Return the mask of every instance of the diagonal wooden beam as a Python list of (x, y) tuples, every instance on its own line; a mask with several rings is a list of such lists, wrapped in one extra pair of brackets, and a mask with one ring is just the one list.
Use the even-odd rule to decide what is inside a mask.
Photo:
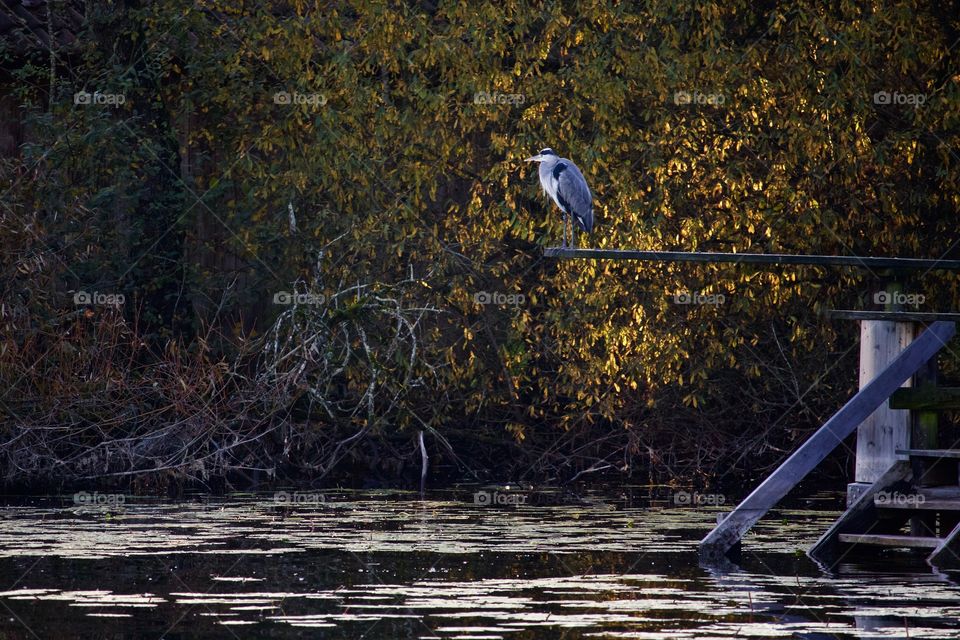
[(870, 382), (866, 385), (818, 430), (699, 543), (701, 560), (708, 563), (726, 554), (759, 519), (791, 490), (865, 419), (954, 336), (956, 329), (955, 322), (939, 321), (931, 325)]
[(957, 524), (953, 530), (945, 537), (927, 560), (928, 564), (932, 567), (939, 570), (960, 570), (960, 524)]

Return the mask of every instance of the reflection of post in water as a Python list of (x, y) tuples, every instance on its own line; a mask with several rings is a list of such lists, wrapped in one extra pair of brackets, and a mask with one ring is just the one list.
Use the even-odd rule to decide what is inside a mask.
[(875, 558), (870, 560), (873, 564), (840, 564), (822, 574), (786, 578), (792, 573), (763, 566), (758, 573), (742, 569), (728, 561), (702, 564), (708, 584), (713, 582), (714, 590), (731, 596), (738, 604), (738, 619), (727, 624), (751, 624), (750, 637), (759, 637), (766, 625), (781, 632), (787, 624), (796, 638), (816, 639), (842, 637), (910, 638), (920, 628), (942, 628), (945, 633), (936, 637), (951, 637), (949, 624), (956, 624), (947, 612), (958, 607), (956, 583), (946, 575), (917, 571), (915, 562), (891, 556), (878, 565)]
[[(873, 615), (855, 614), (851, 617), (857, 630), (868, 632), (884, 638), (899, 639), (909, 639), (913, 629), (932, 626), (932, 622), (944, 622), (943, 608), (956, 604), (955, 584), (947, 575), (916, 570), (917, 564), (905, 558), (899, 562), (891, 557), (884, 557), (883, 573), (877, 573), (877, 565), (850, 563), (839, 563), (830, 573), (831, 580), (830, 584), (850, 610), (871, 612), (885, 605), (891, 608), (890, 614), (885, 615), (881, 612)], [(942, 603), (935, 603), (937, 584), (950, 589), (952, 593), (944, 594)], [(902, 614), (902, 609), (916, 606), (916, 615), (907, 617)], [(916, 594), (910, 592), (915, 589), (922, 590), (927, 601), (919, 600)], [(902, 597), (895, 597), (898, 590), (902, 592)]]

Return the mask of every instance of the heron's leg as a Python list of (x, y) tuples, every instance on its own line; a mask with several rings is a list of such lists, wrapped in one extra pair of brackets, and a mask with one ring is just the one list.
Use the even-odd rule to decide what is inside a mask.
[(566, 212), (563, 212), (562, 219), (562, 248), (566, 248), (567, 245), (566, 240), (567, 229), (566, 231), (567, 223), (567, 216)]
[(574, 249), (576, 247), (576, 227), (577, 225), (575, 217), (571, 215), (571, 231), (572, 239), (571, 243)]

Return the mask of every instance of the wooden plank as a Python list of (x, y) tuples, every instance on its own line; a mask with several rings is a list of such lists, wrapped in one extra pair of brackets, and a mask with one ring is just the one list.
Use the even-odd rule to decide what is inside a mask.
[(864, 320), (882, 320), (904, 322), (910, 322), (931, 323), (937, 321), (947, 321), (956, 322), (960, 321), (960, 313), (932, 312), (891, 311), (851, 310), (830, 310), (827, 314), (831, 319)]
[(943, 486), (939, 487), (928, 487), (901, 492), (888, 492), (885, 496), (881, 492), (874, 496), (874, 505), (879, 509), (884, 509), (930, 511), (947, 511), (960, 512), (960, 486)]
[(931, 458), (950, 458), (955, 459), (960, 458), (960, 450), (956, 449), (914, 449), (897, 449), (897, 455)]
[(874, 498), (881, 492), (893, 492), (901, 489), (908, 490), (912, 474), (911, 465), (906, 461), (897, 461), (848, 508), (808, 551), (808, 555), (815, 560), (830, 565), (837, 552), (837, 544), (840, 533), (865, 533), (877, 524), (878, 513)]
[(939, 547), (941, 543), (941, 539), (936, 537), (913, 536), (886, 534), (840, 534), (839, 538), (842, 543), (872, 545), (888, 547), (927, 548), (935, 549)]
[(933, 410), (943, 410), (960, 409), (960, 388), (950, 387), (925, 387), (916, 388), (903, 388), (896, 391), (891, 398), (889, 404), (892, 409)]
[(928, 558), (927, 561), (929, 565), (938, 570), (960, 570), (960, 523), (958, 523)]
[(960, 260), (948, 260), (913, 258), (840, 256), (834, 255), (809, 255), (703, 252), (626, 250), (622, 249), (593, 249), (553, 247), (546, 247), (543, 253), (545, 257), (568, 259), (576, 258), (630, 260), (664, 262), (725, 263), (744, 264), (805, 265), (842, 266), (869, 269), (939, 270), (960, 270)]
[[(911, 446), (911, 415), (909, 411), (889, 409), (886, 403), (882, 403), (857, 428), (854, 482), (873, 485), (897, 459), (896, 450)], [(859, 388), (864, 388), (884, 369), (914, 340), (914, 324), (883, 321), (862, 321), (860, 325)]]
[(928, 499), (951, 499), (955, 498), (960, 499), (960, 486), (952, 485), (946, 486), (926, 487), (918, 491)]
[(882, 372), (854, 396), (777, 469), (700, 542), (700, 556), (705, 561), (721, 556), (731, 549), (754, 524), (812, 470), (869, 415), (923, 364), (937, 353), (956, 333), (955, 323), (937, 322), (929, 327)]
[(935, 512), (955, 512), (960, 513), (960, 499), (953, 500), (931, 499), (920, 502), (906, 502), (893, 500), (889, 501), (880, 500), (876, 502), (877, 508), (884, 509), (910, 511)]

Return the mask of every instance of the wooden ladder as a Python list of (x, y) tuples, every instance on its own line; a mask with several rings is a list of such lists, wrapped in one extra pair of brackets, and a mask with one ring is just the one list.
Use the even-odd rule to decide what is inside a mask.
[(960, 449), (908, 449), (896, 451), (898, 455), (907, 456), (909, 460), (898, 461), (857, 499), (809, 551), (809, 556), (831, 568), (857, 546), (931, 550), (926, 560), (933, 568), (941, 570), (960, 570), (960, 453)]
[[(743, 535), (883, 403), (908, 379), (929, 362), (957, 332), (954, 321), (935, 321), (901, 352), (808, 439), (709, 533), (701, 540), (698, 551), (703, 564), (716, 564), (738, 551)], [(860, 498), (864, 498), (886, 475), (864, 491)], [(843, 531), (843, 533), (866, 533), (865, 529), (858, 531)], [(911, 464), (904, 462), (908, 471)]]

